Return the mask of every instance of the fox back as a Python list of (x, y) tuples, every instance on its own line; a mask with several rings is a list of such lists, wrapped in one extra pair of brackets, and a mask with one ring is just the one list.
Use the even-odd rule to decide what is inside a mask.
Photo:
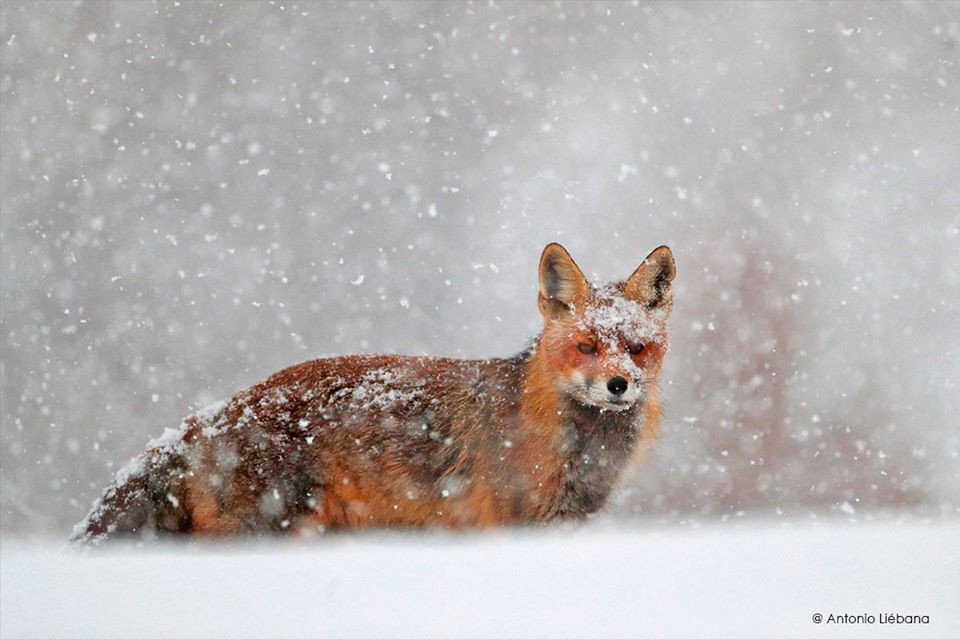
[(568, 253), (557, 243), (545, 248), (539, 266), (539, 305), (545, 327), (529, 349), (511, 358), (476, 360), (398, 356), (352, 356), (314, 360), (290, 367), (223, 402), (191, 415), (176, 429), (169, 429), (119, 473), (84, 521), (73, 530), (75, 541), (97, 541), (113, 535), (167, 532), (221, 535), (276, 533), (308, 534), (350, 527), (486, 527), (584, 517), (602, 507), (627, 467), (642, 454), (656, 435), (660, 416), (659, 375), (668, 344), (667, 323), (672, 305), (673, 256), (667, 247), (657, 248), (624, 283), (590, 285)]

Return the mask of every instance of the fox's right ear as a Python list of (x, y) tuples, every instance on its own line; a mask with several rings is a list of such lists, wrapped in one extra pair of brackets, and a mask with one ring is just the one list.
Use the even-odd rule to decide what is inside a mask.
[(546, 322), (570, 311), (574, 307), (582, 307), (588, 293), (588, 284), (581, 271), (567, 251), (559, 243), (550, 243), (543, 251), (539, 266), (539, 308)]

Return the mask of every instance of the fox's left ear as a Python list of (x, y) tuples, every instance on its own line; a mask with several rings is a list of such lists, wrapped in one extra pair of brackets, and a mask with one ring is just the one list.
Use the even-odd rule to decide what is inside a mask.
[(676, 273), (675, 261), (671, 250), (666, 246), (660, 246), (648, 255), (641, 265), (637, 268), (627, 281), (624, 290), (626, 297), (651, 308), (661, 307), (669, 305), (672, 300), (672, 294), (671, 283), (675, 277)]

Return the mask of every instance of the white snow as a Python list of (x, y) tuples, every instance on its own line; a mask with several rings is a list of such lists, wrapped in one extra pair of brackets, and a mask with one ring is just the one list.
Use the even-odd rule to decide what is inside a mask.
[(422, 400), (426, 397), (423, 390), (425, 382), (421, 380), (409, 380), (403, 373), (389, 367), (382, 367), (368, 371), (364, 374), (360, 383), (339, 393), (350, 395), (351, 406), (358, 410), (362, 410), (372, 407), (388, 410), (396, 404)]
[(660, 333), (666, 328), (667, 314), (663, 308), (647, 309), (633, 300), (627, 299), (610, 284), (595, 286), (595, 292), (600, 304), (590, 305), (585, 311), (580, 321), (581, 329), (595, 332), (598, 338), (610, 348), (615, 350), (620, 347), (620, 335), (630, 342), (645, 342), (658, 341)]
[[(5, 540), (0, 553), (0, 635), (4, 637), (166, 637), (746, 637), (960, 637), (960, 522), (908, 525), (892, 521), (776, 524), (755, 522), (686, 528), (636, 524), (633, 528), (608, 528), (599, 523), (579, 528), (480, 535), (345, 535), (271, 543), (225, 545), (145, 543), (142, 547), (108, 546), (87, 554)], [(930, 623), (913, 625), (812, 623), (813, 613), (927, 615)]]
[[(149, 446), (176, 447), (185, 408), (230, 396), (232, 421), (197, 417), (207, 437), (287, 410), (235, 394), (285, 367), (315, 357), (378, 352), (488, 359), (519, 352), (543, 326), (536, 302), (538, 260), (546, 243), (561, 241), (591, 279), (622, 280), (659, 244), (671, 245), (677, 261), (670, 343), (660, 382), (665, 409), (662, 437), (606, 517), (628, 524), (637, 516), (690, 520), (768, 513), (868, 519), (890, 510), (960, 517), (960, 294), (958, 158), (957, 107), (960, 102), (956, 3), (566, 3), (376, 3), (363, 5), (264, 3), (128, 3), (92, 12), (81, 3), (0, 3), (0, 168), (0, 308), (4, 309), (0, 350), (0, 528), (6, 553), (18, 552), (11, 536), (65, 536), (125, 462)], [(427, 388), (376, 379), (343, 390), (362, 410), (423, 403)], [(84, 575), (80, 604), (105, 596), (77, 618), (104, 612), (108, 596), (151, 568), (153, 552), (105, 572), (108, 586)], [(614, 610), (599, 631), (622, 632), (644, 606), (680, 607), (645, 593)], [(566, 572), (557, 581), (530, 580), (556, 601), (558, 620), (574, 633)], [(79, 572), (78, 558), (44, 557), (33, 557), (47, 589), (67, 589), (48, 563)], [(184, 584), (212, 585), (213, 559), (195, 552), (198, 567), (182, 567)], [(328, 559), (343, 571), (336, 541), (296, 554), (306, 566)], [(49, 594), (26, 610), (39, 625), (65, 619)], [(473, 547), (458, 540), (431, 551), (454, 564)], [(331, 378), (295, 392), (329, 399), (341, 381)], [(931, 540), (903, 535), (894, 544), (929, 557)], [(208, 615), (246, 625), (251, 615), (231, 605)], [(873, 573), (846, 584), (852, 597), (878, 587)], [(258, 571), (295, 564), (273, 546)], [(631, 556), (620, 562), (663, 582), (667, 575)], [(563, 572), (585, 569), (548, 538)], [(277, 602), (283, 587), (262, 577), (264, 606)], [(492, 580), (503, 601), (526, 603), (505, 580)], [(612, 579), (598, 584), (596, 598), (626, 598)], [(419, 542), (390, 540), (384, 552), (420, 553)], [(489, 617), (472, 610), (462, 625), (480, 634)], [(673, 551), (667, 561), (684, 573), (701, 570)], [(435, 607), (465, 610), (437, 586)], [(891, 595), (917, 588), (890, 571)], [(725, 587), (711, 571), (701, 574), (722, 599)], [(729, 544), (767, 544), (759, 531)], [(412, 581), (447, 578), (430, 566)], [(177, 584), (172, 574), (154, 572), (162, 589)], [(141, 458), (121, 472), (120, 480), (142, 472)], [(114, 595), (119, 609), (145, 594)], [(601, 324), (612, 328), (626, 314), (611, 312)], [(836, 568), (823, 572), (823, 588), (831, 590)], [(781, 581), (772, 570), (743, 578)], [(703, 538), (707, 551), (726, 537)], [(676, 595), (693, 597), (675, 578)], [(501, 554), (518, 554), (512, 539)]]

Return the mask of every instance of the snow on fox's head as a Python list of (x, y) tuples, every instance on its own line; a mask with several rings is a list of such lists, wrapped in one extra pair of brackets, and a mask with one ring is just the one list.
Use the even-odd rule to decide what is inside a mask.
[(622, 411), (642, 403), (657, 383), (667, 346), (667, 323), (672, 305), (671, 283), (677, 273), (670, 248), (662, 246), (653, 251), (625, 282), (590, 284), (569, 254), (561, 245), (554, 243), (546, 247), (541, 258), (539, 270), (539, 306), (546, 325), (538, 346), (558, 374), (556, 384), (559, 390), (581, 404), (611, 411)]

